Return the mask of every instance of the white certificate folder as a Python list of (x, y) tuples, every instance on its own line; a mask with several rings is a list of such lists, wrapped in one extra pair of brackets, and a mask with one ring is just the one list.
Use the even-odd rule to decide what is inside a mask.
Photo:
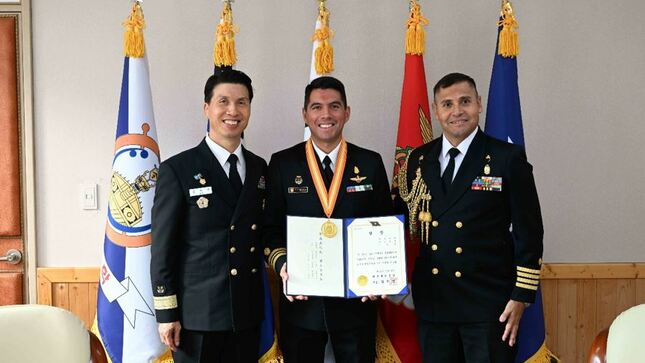
[(287, 284), (287, 295), (295, 295), (337, 297), (353, 298), (370, 295), (400, 295), (408, 293), (405, 252), (404, 219), (402, 215), (378, 217), (337, 219), (307, 217), (287, 216), (287, 270), (289, 277)]

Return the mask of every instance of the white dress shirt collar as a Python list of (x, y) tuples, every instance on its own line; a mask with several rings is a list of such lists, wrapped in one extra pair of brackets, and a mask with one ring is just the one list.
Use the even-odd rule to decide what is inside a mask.
[[(473, 140), (479, 129), (478, 126), (471, 134), (458, 145), (456, 147), (460, 152), (455, 158), (455, 166), (452, 178), (456, 176), (458, 171)], [(444, 134), (442, 137), (442, 149), (439, 157), (441, 176), (443, 174), (449, 162), (450, 158), (448, 153), (450, 149), (454, 147), (447, 139)]]
[[(475, 130), (458, 145), (455, 147), (460, 151), (460, 155), (466, 155), (468, 149), (479, 129), (478, 126)], [(450, 149), (454, 147), (447, 139), (444, 134), (442, 137), (442, 148), (441, 155), (444, 159), (448, 157), (448, 153)]]
[(332, 170), (336, 168), (335, 167), (340, 147), (340, 141), (339, 144), (328, 154), (326, 153), (316, 145), (316, 144), (312, 139), (312, 143), (315, 151), (318, 157), (321, 162), (322, 163), (325, 157), (325, 156), (329, 156), (331, 163), (330, 168), (331, 166)]
[[(207, 144), (209, 148), (220, 164), (228, 177), (229, 171), (230, 167), (228, 164), (228, 159), (231, 153), (211, 139), (207, 134), (205, 139)], [(246, 166), (241, 143), (240, 143), (233, 153), (238, 157), (238, 161), (237, 165), (241, 180), (244, 183)]]

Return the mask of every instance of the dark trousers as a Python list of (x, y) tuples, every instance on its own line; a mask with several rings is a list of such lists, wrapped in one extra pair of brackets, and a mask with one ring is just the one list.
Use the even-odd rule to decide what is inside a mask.
[(240, 331), (205, 332), (182, 329), (180, 333), (180, 341), (179, 350), (173, 353), (174, 362), (179, 363), (257, 363), (258, 359), (259, 343), (259, 327), (257, 328)]
[(293, 325), (283, 320), (280, 327), (281, 335), (280, 341), (285, 363), (324, 363), (325, 348), (329, 335), (336, 363), (375, 363), (375, 327), (373, 323), (359, 328), (331, 332), (310, 330)]
[(419, 339), (424, 363), (446, 362), (457, 363), (513, 363), (516, 353), (516, 346), (509, 347), (507, 338), (506, 342), (502, 341), (505, 323), (494, 322), (474, 323), (435, 323), (418, 320)]

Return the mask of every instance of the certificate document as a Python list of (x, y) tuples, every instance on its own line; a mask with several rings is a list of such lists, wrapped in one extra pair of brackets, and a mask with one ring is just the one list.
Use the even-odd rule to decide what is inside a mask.
[(287, 294), (294, 295), (345, 297), (349, 298), (370, 295), (388, 295), (407, 294), (407, 287), (403, 216), (393, 216), (347, 219), (337, 219), (287, 216), (287, 268), (289, 275)]

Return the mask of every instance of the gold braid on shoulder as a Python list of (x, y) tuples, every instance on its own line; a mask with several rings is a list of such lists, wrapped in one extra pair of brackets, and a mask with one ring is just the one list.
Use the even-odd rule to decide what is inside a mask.
[(399, 189), (399, 193), (402, 199), (407, 205), (409, 213), (409, 218), (410, 234), (415, 235), (419, 232), (417, 224), (420, 222), (420, 233), (421, 241), (428, 245), (430, 224), (432, 217), (430, 210), (430, 202), (432, 198), (430, 194), (427, 186), (421, 175), (421, 170), (420, 165), (423, 159), (423, 155), (419, 156), (418, 163), (415, 174), (415, 178), (412, 182), (410, 191), (408, 190), (407, 175), (407, 171), (410, 154), (406, 157), (406, 161), (400, 169), (398, 175)]

